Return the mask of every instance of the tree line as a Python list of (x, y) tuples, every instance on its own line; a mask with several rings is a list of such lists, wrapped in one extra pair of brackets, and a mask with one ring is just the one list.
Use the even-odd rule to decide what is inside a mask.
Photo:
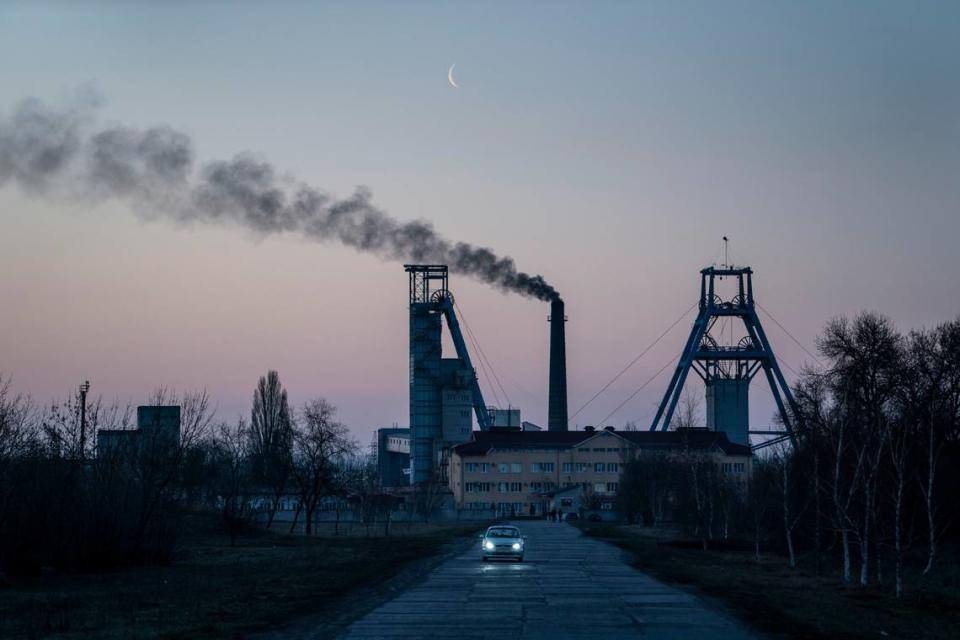
[[(276, 371), (270, 371), (256, 386), (250, 416), (231, 423), (216, 420), (211, 400), (205, 391), (178, 394), (163, 388), (150, 395), (146, 406), (180, 406), (180, 435), (172, 441), (162, 429), (137, 430), (133, 407), (92, 399), (81, 410), (80, 395), (46, 406), (39, 406), (27, 396), (15, 393), (10, 378), (0, 376), (0, 573), (27, 574), (43, 570), (96, 571), (130, 564), (168, 562), (190, 514), (197, 511), (218, 512), (222, 529), (232, 540), (255, 520), (271, 528), (282, 499), (293, 497), (297, 506), (292, 527), (301, 526), (306, 535), (312, 533), (317, 510), (325, 497), (358, 496), (363, 510), (376, 506), (374, 458), (361, 451), (344, 424), (336, 420), (336, 407), (324, 398), (310, 399), (298, 411), (291, 408)], [(119, 433), (110, 446), (97, 447), (97, 434), (101, 429)]]
[[(804, 367), (793, 388), (796, 404), (790, 414), (796, 429), (795, 440), (757, 452), (750, 474), (739, 475), (721, 467), (714, 455), (689, 449), (671, 452), (645, 451), (624, 466), (619, 507), (629, 519), (657, 526), (668, 520), (695, 536), (704, 549), (749, 541), (758, 559), (765, 548), (782, 552), (792, 568), (804, 561), (821, 573), (834, 571), (844, 583), (888, 587), (900, 598), (906, 577), (918, 580), (936, 570), (943, 539), (956, 539), (957, 496), (960, 489), (960, 318), (929, 329), (899, 333), (888, 317), (867, 311), (850, 318), (830, 320), (818, 338), (819, 365)], [(679, 422), (690, 421), (689, 410), (681, 410)]]

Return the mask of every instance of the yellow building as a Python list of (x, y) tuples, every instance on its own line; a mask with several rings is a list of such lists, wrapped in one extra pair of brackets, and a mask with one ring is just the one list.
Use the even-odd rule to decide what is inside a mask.
[(603, 510), (613, 510), (623, 465), (640, 451), (691, 449), (714, 455), (722, 472), (747, 477), (752, 457), (749, 447), (730, 442), (723, 432), (702, 430), (657, 432), (641, 431), (617, 431), (609, 427), (603, 430), (563, 431), (475, 431), (470, 442), (455, 446), (451, 452), (448, 482), (458, 509), (495, 510), (501, 515), (542, 515), (548, 511), (552, 493), (579, 486), (581, 497), (587, 496)]

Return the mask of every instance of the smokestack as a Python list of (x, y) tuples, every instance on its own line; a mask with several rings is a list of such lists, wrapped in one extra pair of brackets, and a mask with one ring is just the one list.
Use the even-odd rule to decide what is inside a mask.
[(567, 385), (565, 347), (565, 327), (564, 302), (558, 297), (551, 300), (550, 329), (550, 347), (548, 413), (548, 431), (568, 431)]

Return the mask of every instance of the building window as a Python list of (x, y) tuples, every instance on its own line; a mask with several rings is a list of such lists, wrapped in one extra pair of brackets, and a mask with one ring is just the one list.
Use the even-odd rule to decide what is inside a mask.
[(607, 484), (603, 483), (597, 483), (595, 484), (594, 485), (594, 492), (599, 493), (605, 493)]
[(601, 503), (601, 510), (612, 510), (613, 508), (613, 503), (605, 501)]
[(744, 473), (745, 471), (745, 464), (743, 463), (734, 463), (733, 465), (733, 469), (735, 473)]
[(607, 448), (606, 451), (609, 452), (620, 452), (620, 448)]
[(615, 473), (619, 472), (619, 467), (618, 463), (607, 463), (606, 468), (607, 472), (611, 472)]
[(498, 469), (500, 473), (509, 473), (509, 464), (505, 463), (501, 463), (498, 465)]
[(581, 452), (588, 452), (590, 451), (589, 447), (583, 447), (578, 449), (580, 453)]
[(461, 410), (460, 412), (460, 416), (463, 418), (465, 418), (469, 417), (470, 413), (469, 410)]
[(466, 472), (476, 472), (478, 467), (477, 463), (471, 463), (467, 462), (469, 463), (465, 463), (464, 467)]
[(513, 482), (509, 483), (509, 492), (520, 493), (522, 490), (522, 483), (518, 482)]
[(609, 493), (616, 493), (618, 490), (618, 483), (616, 482), (610, 482), (606, 483), (606, 491)]
[(497, 491), (501, 493), (507, 492), (508, 490), (508, 483), (504, 482), (501, 482), (497, 483)]
[(599, 462), (598, 462), (594, 464), (594, 472), (599, 473), (601, 473), (605, 471), (605, 463)]
[(468, 482), (464, 484), (465, 488), (465, 491), (471, 493), (484, 493), (489, 492), (491, 487), (491, 483), (487, 482)]
[(554, 472), (554, 462), (542, 462), (540, 463), (530, 463), (530, 470), (532, 473), (547, 472)]
[(580, 473), (588, 471), (590, 467), (589, 463), (576, 463), (576, 473)]
[(573, 463), (567, 462), (563, 463), (562, 464), (562, 472), (565, 473), (572, 473), (573, 469)]
[(730, 473), (732, 469), (732, 467), (731, 463), (721, 463), (721, 472), (724, 473)]
[(482, 473), (487, 473), (489, 472), (490, 464), (488, 463), (479, 463), (479, 472)]
[(539, 482), (531, 482), (530, 485), (530, 489), (531, 493), (538, 493), (542, 491), (542, 484)]
[(511, 463), (511, 472), (514, 473), (522, 473), (522, 464), (520, 463)]

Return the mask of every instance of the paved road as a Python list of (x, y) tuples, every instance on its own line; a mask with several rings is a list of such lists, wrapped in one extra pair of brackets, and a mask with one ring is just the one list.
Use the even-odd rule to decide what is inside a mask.
[(421, 583), (357, 621), (341, 636), (348, 640), (369, 640), (375, 638), (447, 638), (458, 640), (541, 638), (552, 640), (579, 638), (600, 640), (636, 637), (659, 639), (687, 638), (728, 640), (757, 637), (716, 608), (683, 591), (663, 584), (623, 563), (620, 549), (583, 535), (571, 525), (538, 521), (518, 523), (528, 537), (525, 563), (481, 562), (478, 546), (438, 567)]

